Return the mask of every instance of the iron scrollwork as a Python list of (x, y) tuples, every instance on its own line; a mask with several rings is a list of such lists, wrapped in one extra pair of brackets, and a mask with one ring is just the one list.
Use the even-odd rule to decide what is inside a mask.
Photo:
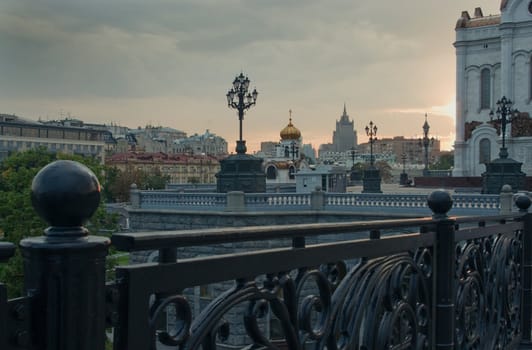
[(520, 233), (518, 232), (512, 237), (499, 235), (477, 240), (466, 241), (457, 246), (457, 275), (458, 279), (456, 305), (456, 320), (455, 343), (458, 349), (499, 349), (510, 343), (520, 335), (521, 285), (521, 248)]
[[(184, 296), (177, 295), (163, 298), (152, 305), (151, 320), (154, 348), (157, 341), (181, 349), (216, 349), (217, 343), (227, 339), (234, 326), (224, 318), (233, 308), (248, 303), (242, 314), (242, 323), (252, 348), (277, 349), (279, 344), (271, 340), (265, 326), (269, 317), (275, 317), (279, 322), (283, 337), (283, 342), (289, 349), (303, 349), (310, 345), (318, 349), (325, 348), (331, 349), (354, 348), (381, 349), (428, 348), (431, 338), (430, 271), (430, 254), (427, 250), (412, 254), (408, 253), (370, 260), (362, 259), (347, 272), (347, 265), (343, 262), (322, 265), (317, 268), (302, 268), (296, 271), (269, 274), (253, 280), (237, 280), (233, 287), (218, 296), (192, 321), (191, 308)], [(156, 330), (156, 320), (168, 305), (173, 305), (180, 319), (180, 329), (172, 334)]]
[(320, 348), (337, 349), (349, 348), (372, 349), (402, 349), (409, 348), (424, 349), (429, 347), (431, 336), (431, 314), (429, 282), (425, 274), (415, 262), (410, 254), (406, 253), (363, 262), (350, 271), (333, 296), (333, 306), (334, 322), (331, 328), (326, 344), (321, 344)]

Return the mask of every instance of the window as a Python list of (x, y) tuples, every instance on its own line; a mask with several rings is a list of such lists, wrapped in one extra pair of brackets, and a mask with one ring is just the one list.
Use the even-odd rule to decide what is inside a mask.
[(38, 129), (30, 128), (21, 128), (22, 136), (29, 137), (38, 137)]
[(480, 97), (480, 108), (483, 109), (489, 109), (491, 105), (491, 81), (490, 76), (491, 74), (489, 68), (485, 68), (481, 70), (480, 83), (481, 96)]
[(266, 178), (270, 180), (275, 180), (277, 174), (276, 169), (273, 165), (269, 165), (271, 166), (268, 166), (266, 174)]
[(482, 164), (486, 164), (490, 162), (491, 160), (491, 145), (489, 139), (484, 138), (480, 140), (479, 145), (479, 163)]
[(289, 179), (293, 180), (294, 178), (295, 180), (295, 167), (291, 166), (289, 168)]

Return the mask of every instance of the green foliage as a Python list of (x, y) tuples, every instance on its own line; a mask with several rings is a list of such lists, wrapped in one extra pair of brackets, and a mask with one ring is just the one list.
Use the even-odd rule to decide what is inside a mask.
[(160, 189), (164, 189), (169, 181), (171, 177), (162, 175), (159, 168), (155, 168), (155, 169), (152, 173), (148, 174), (145, 175), (141, 188), (146, 189), (151, 189), (155, 190)]
[[(388, 182), (392, 180), (393, 178), (391, 170), (391, 166), (385, 161), (379, 160), (374, 163), (374, 165), (379, 171), (381, 178), (383, 182)], [(370, 164), (366, 162), (364, 163), (355, 163), (352, 169), (362, 174), (364, 170), (368, 169), (370, 165)]]
[(144, 171), (140, 170), (133, 166), (129, 166), (123, 171), (114, 167), (108, 168), (106, 171), (106, 181), (104, 187), (104, 191), (105, 197), (108, 202), (124, 202), (129, 201), (130, 188), (131, 184), (136, 184), (138, 189), (164, 189), (170, 178), (161, 174), (160, 170), (156, 168), (151, 174)]
[(450, 153), (444, 154), (441, 155), (437, 162), (431, 165), (430, 164), (430, 169), (433, 170), (447, 170), (451, 169), (454, 165), (454, 155), (451, 151)]
[[(100, 179), (104, 173), (104, 168), (98, 161), (91, 158), (50, 153), (43, 147), (22, 152), (16, 153), (5, 159), (0, 164), (0, 206), (0, 232), (6, 240), (18, 244), (22, 239), (33, 236), (41, 236), (47, 225), (36, 213), (31, 204), (31, 183), (34, 177), (40, 169), (52, 161), (60, 159), (67, 159), (77, 161), (84, 164), (92, 170)], [(7, 264), (0, 265), (0, 281), (7, 283), (9, 297), (22, 295), (23, 265), (19, 249)], [(101, 204), (87, 226), (92, 234), (108, 234), (117, 228), (117, 219), (106, 213), (104, 208)]]
[(199, 177), (195, 176), (192, 176), (187, 178), (187, 182), (191, 184), (199, 184), (200, 182), (200, 181)]
[(385, 161), (380, 160), (375, 162), (375, 167), (379, 170), (381, 178), (384, 183), (386, 183), (390, 182), (393, 178), (391, 168), (391, 166)]

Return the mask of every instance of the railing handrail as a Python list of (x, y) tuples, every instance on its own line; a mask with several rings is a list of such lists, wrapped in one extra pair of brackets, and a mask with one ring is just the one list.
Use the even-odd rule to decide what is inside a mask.
[(385, 229), (409, 227), (433, 223), (432, 218), (415, 219), (385, 220), (361, 222), (333, 223), (301, 224), (269, 226), (256, 226), (237, 228), (222, 228), (164, 231), (156, 231), (125, 233), (115, 233), (111, 239), (114, 246), (120, 251), (136, 251), (174, 247), (199, 246), (203, 245), (250, 241), (262, 241), (277, 238), (285, 238), (304, 237), (342, 233), (366, 231), (374, 229)]
[[(351, 233), (367, 231), (378, 229), (396, 229), (420, 226), (434, 225), (437, 220), (427, 217), (426, 218), (379, 220), (360, 222), (301, 224), (269, 226), (255, 226), (239, 228), (221, 228), (163, 231), (153, 231), (126, 233), (115, 233), (110, 240), (118, 251), (137, 251), (175, 247), (200, 246), (206, 245), (250, 241), (263, 241), (273, 239), (316, 236), (321, 235), (329, 235), (341, 233)], [(458, 223), (485, 222), (497, 222), (519, 218), (519, 213), (505, 215), (458, 217), (451, 217)]]

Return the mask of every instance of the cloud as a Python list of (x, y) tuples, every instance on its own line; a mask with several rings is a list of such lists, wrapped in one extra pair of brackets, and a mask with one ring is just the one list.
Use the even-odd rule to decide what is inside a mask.
[[(286, 122), (286, 112), (290, 107), (297, 112), (298, 127), (316, 140), (320, 133), (329, 136), (345, 102), (350, 113), (360, 126), (371, 119), (390, 126), (390, 132), (409, 132), (397, 127), (396, 115), (388, 111), (412, 111), (411, 116), (428, 106), (446, 106), (454, 97), (454, 24), (463, 9), (471, 10), (477, 5), (471, 0), (465, 0), (457, 4), (443, 4), (434, 0), (414, 0), (395, 4), (388, 1), (303, 0), (112, 0), (49, 0), (36, 2), (27, 0), (5, 0), (0, 3), (0, 76), (10, 84), (1, 84), (0, 94), (3, 105), (11, 112), (25, 111), (29, 117), (50, 114), (68, 106), (71, 112), (87, 119), (106, 116), (115, 120), (131, 120), (132, 124), (142, 125), (148, 110), (170, 126), (187, 130), (207, 127), (232, 141), (235, 126), (231, 124), (232, 112), (225, 107), (224, 96), (234, 75), (243, 70), (260, 92), (259, 101), (245, 130), (268, 130), (268, 135), (276, 135)], [(483, 13), (495, 12), (498, 4), (493, 0), (492, 9)], [(438, 126), (447, 134), (450, 129), (446, 125)], [(434, 109), (435, 114), (445, 111)]]

